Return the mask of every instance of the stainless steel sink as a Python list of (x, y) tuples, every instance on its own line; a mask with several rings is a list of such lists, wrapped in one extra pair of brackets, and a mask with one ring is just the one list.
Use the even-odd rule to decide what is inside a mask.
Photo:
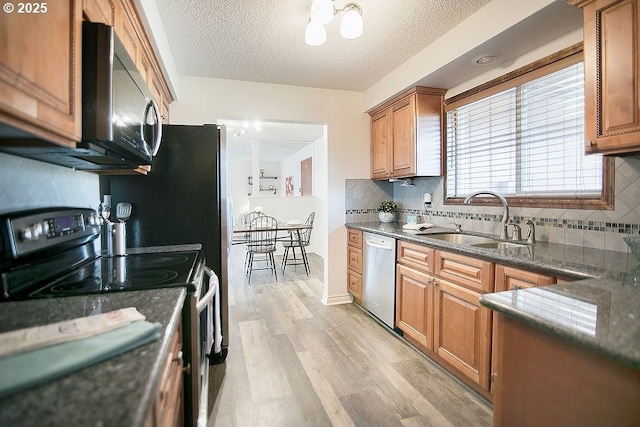
[(493, 241), (491, 242), (481, 243), (475, 244), (471, 244), (472, 246), (481, 248), (496, 249), (504, 249), (523, 248), (528, 247), (523, 244), (507, 242), (503, 241)]
[(432, 234), (424, 233), (424, 235), (429, 238), (436, 239), (459, 244), (468, 245), (491, 244), (496, 243), (493, 239), (480, 236), (471, 235), (462, 233), (448, 233)]

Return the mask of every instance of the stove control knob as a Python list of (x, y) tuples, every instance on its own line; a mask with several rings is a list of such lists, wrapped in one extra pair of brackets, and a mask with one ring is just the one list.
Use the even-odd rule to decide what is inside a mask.
[(20, 236), (21, 240), (26, 241), (28, 241), (33, 240), (32, 229), (31, 227), (26, 227), (20, 232)]
[(48, 225), (45, 223), (37, 223), (30, 226), (26, 227), (20, 232), (20, 236), (21, 240), (26, 241), (37, 241), (44, 233), (48, 232)]

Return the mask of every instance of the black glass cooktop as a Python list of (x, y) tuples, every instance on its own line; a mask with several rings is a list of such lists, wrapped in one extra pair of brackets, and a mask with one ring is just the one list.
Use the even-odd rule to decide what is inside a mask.
[(136, 254), (119, 257), (102, 257), (92, 261), (76, 269), (64, 276), (31, 293), (29, 297), (64, 296), (159, 288), (181, 286), (193, 282), (198, 255), (197, 251), (187, 252)]

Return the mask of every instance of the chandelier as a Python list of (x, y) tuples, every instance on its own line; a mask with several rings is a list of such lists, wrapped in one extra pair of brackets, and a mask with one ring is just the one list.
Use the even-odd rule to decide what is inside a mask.
[(357, 3), (348, 3), (341, 9), (337, 9), (334, 5), (332, 0), (313, 0), (311, 7), (310, 16), (305, 32), (305, 42), (311, 46), (318, 46), (325, 43), (327, 37), (324, 25), (330, 22), (337, 13), (344, 13), (340, 26), (340, 34), (347, 39), (354, 39), (360, 37), (363, 31), (362, 9)]

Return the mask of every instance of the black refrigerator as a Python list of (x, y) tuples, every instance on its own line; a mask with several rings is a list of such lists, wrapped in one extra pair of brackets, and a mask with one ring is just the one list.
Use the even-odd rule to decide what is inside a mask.
[(212, 363), (221, 363), (226, 357), (228, 346), (228, 284), (227, 263), (232, 224), (231, 202), (228, 198), (225, 127), (213, 124), (201, 125), (163, 125), (161, 145), (148, 175), (104, 176), (100, 178), (101, 195), (111, 194), (114, 208), (119, 202), (129, 202), (132, 206), (131, 216), (127, 221), (127, 248), (169, 245), (201, 243), (208, 267), (214, 270), (219, 279), (222, 326), (222, 351)]

